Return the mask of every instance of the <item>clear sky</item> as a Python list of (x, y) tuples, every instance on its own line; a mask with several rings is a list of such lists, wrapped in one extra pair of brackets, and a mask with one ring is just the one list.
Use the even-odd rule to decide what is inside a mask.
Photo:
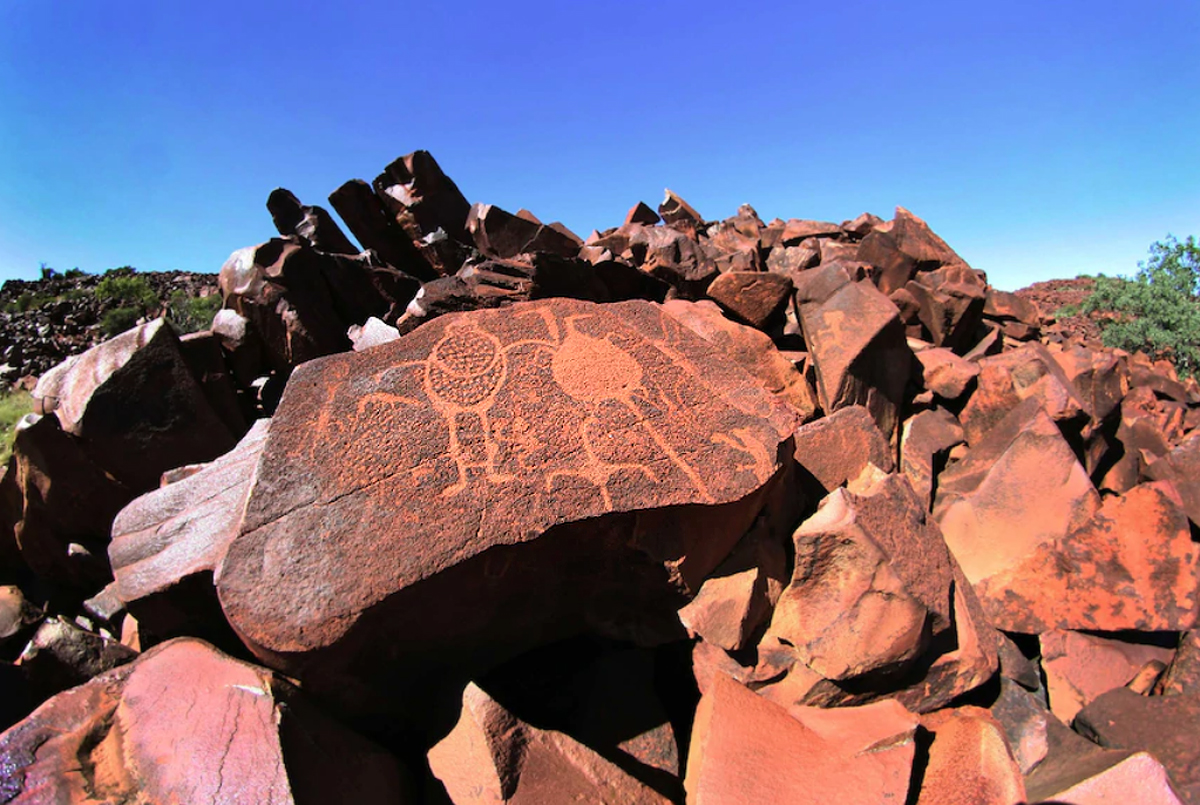
[(372, 178), (394, 157), (421, 148), (431, 151), (468, 197), (562, 221), (580, 234), (618, 224), (638, 199), (656, 205), (669, 186), (711, 220), (727, 217), (748, 201), (764, 219), (796, 217), (840, 221), (868, 210), (889, 219), (896, 204), (910, 208), (1001, 289), (1085, 272), (1132, 273), (1154, 239), (1200, 233), (1200, 60), (1196, 57), (1200, 4), (1197, 0), (946, 2), (638, 2), (380, 2), (108, 0), (0, 0), (0, 278), (35, 277), (39, 264), (97, 272), (126, 263), (145, 270), (217, 271), (230, 252), (274, 235), (264, 199), (280, 184), (315, 205), (348, 178)]

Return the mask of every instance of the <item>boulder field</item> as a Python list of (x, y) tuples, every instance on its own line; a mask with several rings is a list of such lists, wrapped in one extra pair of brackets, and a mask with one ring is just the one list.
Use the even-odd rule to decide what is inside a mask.
[(428, 152), (398, 158), (373, 181), (347, 181), (328, 198), (341, 220), (279, 188), (266, 203), (279, 236), (234, 252), (219, 273), (223, 306), (208, 330), (182, 337), (157, 318), (42, 373), (0, 485), (0, 801), (19, 803), (821, 803), (1200, 803), (1200, 630), (1200, 429), (1200, 385), (1163, 363), (1076, 337), (1027, 298), (995, 289), (912, 212), (844, 221), (762, 220), (750, 206), (711, 222), (670, 190), (657, 210), (638, 202), (618, 227), (582, 236), (528, 212), (469, 202)]

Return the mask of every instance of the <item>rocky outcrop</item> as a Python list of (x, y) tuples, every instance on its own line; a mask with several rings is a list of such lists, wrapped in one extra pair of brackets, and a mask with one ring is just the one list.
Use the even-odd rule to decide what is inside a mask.
[(468, 199), (426, 151), (396, 159), (373, 182), (349, 181), (330, 196), (350, 235), (324, 210), (277, 189), (267, 203), (280, 237), (235, 252), (220, 274), (223, 308), (208, 331), (182, 338), (156, 319), (44, 372), (0, 483), (0, 718), (0, 797), (6, 801), (597, 802), (1190, 802), (1198, 797), (1194, 740), (1200, 652), (1197, 624), (1200, 386), (1159, 362), (1106, 349), (1058, 322), (1027, 297), (997, 291), (910, 211), (833, 223), (805, 217), (764, 222), (750, 205), (712, 222), (675, 193), (582, 240), (560, 224)]

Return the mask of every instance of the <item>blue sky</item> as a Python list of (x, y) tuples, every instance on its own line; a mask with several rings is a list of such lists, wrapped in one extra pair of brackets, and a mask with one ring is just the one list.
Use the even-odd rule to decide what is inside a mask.
[(867, 210), (889, 218), (896, 204), (910, 208), (1001, 289), (1084, 272), (1131, 273), (1154, 239), (1200, 233), (1200, 63), (1195, 54), (1200, 2), (852, 2), (731, 4), (706, 2), (413, 3), (403, 2), (175, 2), (6, 0), (0, 3), (0, 278), (36, 276), (39, 264), (97, 272), (127, 263), (144, 270), (217, 271), (230, 252), (275, 234), (263, 202), (280, 184), (315, 205), (348, 178), (373, 178), (392, 157), (428, 148), (469, 198), (562, 221), (581, 234), (617, 224), (639, 199), (655, 205), (669, 186), (710, 219), (726, 218), (747, 201), (764, 217), (845, 220)]

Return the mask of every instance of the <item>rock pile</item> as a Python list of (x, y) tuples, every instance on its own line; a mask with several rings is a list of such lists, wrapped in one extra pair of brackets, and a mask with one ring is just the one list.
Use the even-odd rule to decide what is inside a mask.
[[(101, 322), (105, 314), (121, 305), (119, 300), (98, 297), (95, 291), (103, 276), (69, 272), (33, 281), (7, 280), (0, 289), (0, 379), (10, 382), (28, 376), (39, 376), (65, 359), (80, 353), (104, 340)], [(158, 299), (164, 302), (179, 292), (189, 299), (218, 292), (213, 275), (172, 271), (139, 273)]]
[(281, 237), (235, 252), (219, 275), (224, 307), (210, 331), (179, 338), (162, 319), (141, 326), (45, 373), (0, 484), (0, 645), (8, 730), (0, 736), (0, 791), (5, 801), (827, 803), (1200, 802), (1195, 730), (1200, 721), (1197, 525), (1200, 521), (1200, 386), (1164, 365), (1072, 337), (1025, 299), (993, 289), (919, 218), (762, 221), (751, 207), (712, 223), (670, 191), (657, 211), (638, 203), (620, 227), (582, 237), (527, 212), (469, 203), (427, 152), (392, 163), (373, 183), (349, 181), (329, 198), (363, 252), (325, 211), (276, 189), (267, 205)]

